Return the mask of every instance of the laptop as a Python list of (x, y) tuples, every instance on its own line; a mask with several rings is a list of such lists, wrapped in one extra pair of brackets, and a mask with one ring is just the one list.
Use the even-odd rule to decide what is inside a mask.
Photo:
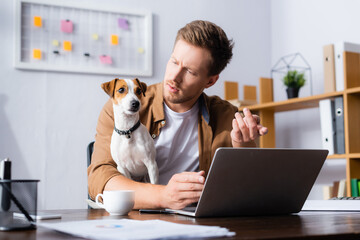
[(297, 213), (301, 210), (328, 154), (328, 150), (318, 149), (287, 149), (245, 148), (218, 148), (216, 151), (206, 179), (203, 191), (196, 207), (189, 207), (181, 210), (165, 209), (169, 212), (195, 217), (217, 217), (240, 216), (275, 215), (279, 215)]

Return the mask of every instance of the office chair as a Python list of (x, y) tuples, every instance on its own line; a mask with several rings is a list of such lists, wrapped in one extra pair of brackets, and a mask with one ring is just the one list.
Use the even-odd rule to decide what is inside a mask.
[[(93, 151), (94, 145), (94, 141), (92, 142), (90, 142), (87, 147), (87, 164), (88, 168), (91, 163), (91, 159)], [(90, 196), (89, 195), (88, 193), (88, 199), (91, 200)], [(92, 209), (91, 208), (88, 204), (88, 209)]]
[(88, 167), (91, 163), (91, 157), (93, 152), (94, 142), (95, 141), (91, 142), (90, 142), (87, 147), (87, 165)]

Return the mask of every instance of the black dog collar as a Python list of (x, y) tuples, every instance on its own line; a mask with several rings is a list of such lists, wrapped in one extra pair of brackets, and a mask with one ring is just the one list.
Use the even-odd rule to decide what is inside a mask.
[(128, 138), (131, 138), (131, 133), (137, 129), (140, 125), (140, 119), (133, 127), (128, 130), (125, 131), (117, 129), (114, 125), (114, 129), (116, 133), (117, 132), (120, 135), (124, 135)]

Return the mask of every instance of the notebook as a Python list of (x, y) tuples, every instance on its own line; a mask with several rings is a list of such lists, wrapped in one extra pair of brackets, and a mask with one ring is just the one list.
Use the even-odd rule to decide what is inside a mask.
[(316, 149), (276, 149), (254, 148), (219, 148), (216, 151), (206, 179), (203, 191), (196, 207), (187, 208), (180, 210), (166, 209), (170, 212), (196, 217), (216, 217), (239, 216), (274, 215), (278, 215), (296, 213), (300, 211), (319, 173), (328, 154), (328, 150)]

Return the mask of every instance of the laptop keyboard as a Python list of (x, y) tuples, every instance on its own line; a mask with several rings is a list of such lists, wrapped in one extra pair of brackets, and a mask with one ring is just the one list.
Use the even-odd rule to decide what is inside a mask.
[(186, 207), (182, 209), (182, 210), (190, 212), (195, 212), (196, 208), (197, 207), (191, 206), (187, 207)]
[(328, 200), (360, 200), (360, 197), (334, 197), (330, 199)]
[(334, 197), (336, 198), (332, 198), (329, 200), (307, 200), (304, 205), (302, 209), (302, 210), (315, 211), (354, 211), (359, 212), (360, 210), (360, 201), (356, 201), (360, 199), (359, 197)]

